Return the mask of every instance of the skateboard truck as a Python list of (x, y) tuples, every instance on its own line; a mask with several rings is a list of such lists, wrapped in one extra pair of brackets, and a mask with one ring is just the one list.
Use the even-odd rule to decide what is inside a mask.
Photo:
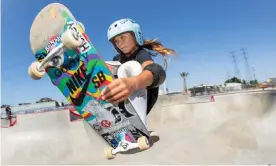
[(149, 148), (150, 146), (149, 142), (147, 138), (148, 137), (142, 136), (137, 141), (137, 143), (133, 143), (126, 140), (122, 140), (115, 149), (113, 147), (109, 147), (105, 149), (104, 154), (107, 159), (111, 159), (115, 158), (115, 155), (120, 152), (125, 152), (129, 150), (139, 148), (141, 150), (145, 150)]
[(69, 29), (67, 29), (61, 36), (61, 41), (62, 41), (57, 47), (53, 48), (41, 62), (36, 61), (31, 64), (28, 70), (29, 75), (34, 79), (39, 79), (43, 77), (45, 73), (45, 68), (50, 65), (51, 66), (61, 66), (64, 61), (64, 57), (62, 55), (65, 51), (66, 48), (71, 49), (75, 49), (83, 44), (83, 41), (79, 33), (73, 30)]

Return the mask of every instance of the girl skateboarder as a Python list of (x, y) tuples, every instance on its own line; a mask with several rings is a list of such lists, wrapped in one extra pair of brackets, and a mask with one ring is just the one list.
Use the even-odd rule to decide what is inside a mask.
[[(144, 40), (140, 27), (134, 20), (128, 19), (122, 19), (112, 23), (108, 29), (107, 33), (108, 39), (114, 46), (118, 53), (113, 59), (113, 61), (118, 61), (122, 64), (118, 70), (118, 74), (119, 78), (110, 83), (102, 93), (104, 99), (108, 101), (108, 102), (117, 103), (121, 102), (129, 98), (132, 100), (136, 99), (137, 101), (133, 102), (133, 104), (145, 126), (147, 127), (146, 122), (146, 117), (156, 102), (158, 97), (159, 86), (163, 83), (166, 77), (166, 73), (163, 67), (153, 61), (152, 56), (157, 56), (149, 51), (149, 50), (162, 55), (165, 61), (167, 55), (172, 54), (176, 54), (174, 50), (166, 48), (164, 48), (162, 44), (155, 40)], [(145, 107), (141, 109), (141, 105)], [(131, 77), (129, 74), (126, 73), (131, 73)]]

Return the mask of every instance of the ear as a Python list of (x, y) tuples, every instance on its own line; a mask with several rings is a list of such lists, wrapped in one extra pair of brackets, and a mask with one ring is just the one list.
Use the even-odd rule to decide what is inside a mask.
[(132, 32), (128, 32), (131, 36), (133, 41), (136, 43), (137, 46), (139, 44), (136, 42), (136, 38), (134, 33)]

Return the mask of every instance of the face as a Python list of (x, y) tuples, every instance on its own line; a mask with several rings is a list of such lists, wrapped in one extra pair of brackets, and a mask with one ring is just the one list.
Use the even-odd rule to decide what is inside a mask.
[(115, 37), (113, 41), (113, 42), (117, 48), (121, 50), (125, 55), (131, 55), (135, 50), (137, 48), (135, 40), (132, 34), (128, 32), (121, 34)]

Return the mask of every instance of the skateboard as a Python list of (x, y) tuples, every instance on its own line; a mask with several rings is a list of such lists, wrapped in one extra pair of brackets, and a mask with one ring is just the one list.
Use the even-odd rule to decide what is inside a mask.
[(34, 20), (30, 29), (30, 46), (36, 60), (28, 67), (28, 73), (33, 80), (38, 80), (47, 75), (53, 85), (57, 87), (67, 100), (98, 135), (107, 143), (108, 147), (104, 150), (104, 154), (107, 159), (111, 159), (115, 157), (117, 153), (128, 151), (132, 149), (145, 150), (151, 147), (153, 143), (149, 132), (144, 125), (135, 110), (130, 100), (125, 100), (124, 102), (117, 104), (108, 103), (101, 98), (101, 91), (115, 78), (98, 52), (89, 38), (85, 31), (85, 26), (81, 22), (77, 21), (68, 8), (62, 4), (58, 3), (51, 3), (44, 7), (37, 15)]

